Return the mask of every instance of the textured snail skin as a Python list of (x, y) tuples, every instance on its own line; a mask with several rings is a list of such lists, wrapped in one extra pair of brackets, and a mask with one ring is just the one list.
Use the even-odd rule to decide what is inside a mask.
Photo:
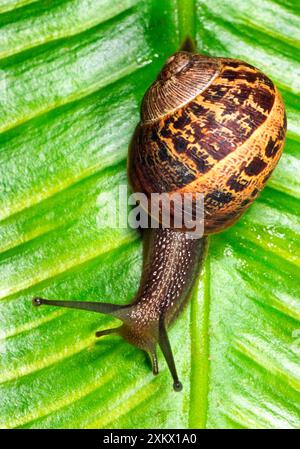
[[(286, 119), (284, 106), (280, 94), (270, 79), (253, 66), (238, 60), (208, 57), (186, 52), (178, 52), (169, 58), (156, 80), (145, 94), (142, 105), (141, 122), (137, 127), (129, 150), (128, 175), (133, 191), (146, 193), (150, 200), (151, 193), (182, 194), (187, 193), (204, 195), (204, 235), (219, 232), (234, 223), (249, 206), (261, 191), (276, 165), (282, 152), (286, 130)], [(45, 304), (89, 310), (111, 315), (123, 321), (121, 327), (97, 332), (97, 337), (116, 332), (134, 345), (146, 351), (150, 355), (154, 375), (158, 372), (156, 346), (159, 345), (167, 361), (177, 392), (181, 389), (166, 329), (185, 303), (193, 286), (206, 252), (207, 238), (190, 239), (186, 228), (167, 229), (161, 227), (144, 232), (144, 267), (139, 289), (132, 303), (122, 306), (98, 302), (56, 301), (37, 298), (33, 300), (35, 305)]]

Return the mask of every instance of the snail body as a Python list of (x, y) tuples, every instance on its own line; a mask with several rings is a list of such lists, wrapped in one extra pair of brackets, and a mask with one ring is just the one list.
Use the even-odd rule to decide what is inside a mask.
[(159, 344), (173, 377), (175, 391), (181, 389), (166, 329), (188, 298), (204, 258), (207, 244), (207, 235), (221, 231), (232, 225), (252, 203), (264, 186), (275, 167), (282, 153), (286, 130), (286, 118), (283, 102), (277, 89), (269, 78), (256, 68), (244, 62), (232, 59), (209, 57), (182, 51), (176, 53), (167, 60), (158, 77), (145, 94), (142, 104), (141, 117), (130, 146), (128, 165), (129, 180), (134, 192), (144, 192), (151, 202), (152, 193), (163, 193), (167, 195), (202, 194), (204, 199), (204, 235), (199, 238), (191, 239), (185, 225), (165, 228), (162, 220), (156, 228), (145, 230), (144, 266), (139, 289), (131, 304), (120, 306), (107, 303), (52, 300), (33, 298), (34, 305), (44, 304), (82, 309), (109, 314), (123, 321), (121, 327), (97, 332), (97, 337), (116, 332), (132, 344), (146, 351), (150, 355), (154, 374), (158, 373), (156, 348)]

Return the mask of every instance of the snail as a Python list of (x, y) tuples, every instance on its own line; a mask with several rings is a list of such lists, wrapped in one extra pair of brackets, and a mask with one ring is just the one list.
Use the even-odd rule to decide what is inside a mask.
[(204, 195), (204, 235), (197, 238), (190, 238), (190, 233), (184, 225), (165, 227), (163, 222), (159, 220), (159, 226), (145, 231), (143, 271), (139, 289), (133, 301), (126, 305), (116, 305), (108, 303), (53, 300), (34, 298), (33, 303), (37, 306), (43, 304), (81, 309), (108, 314), (123, 321), (120, 327), (96, 332), (97, 337), (110, 334), (119, 334), (130, 343), (147, 352), (152, 362), (153, 373), (158, 374), (156, 349), (158, 345), (165, 358), (172, 376), (174, 390), (180, 391), (183, 386), (180, 382), (166, 329), (179, 313), (189, 296), (206, 252), (208, 235), (222, 231), (235, 223), (256, 198), (270, 176), (282, 153), (286, 130), (286, 114), (281, 96), (271, 80), (259, 70), (248, 63), (235, 59), (210, 57), (187, 51), (179, 51), (172, 55), (166, 62), (157, 78), (147, 91), (143, 99), (141, 109), (141, 120), (137, 127), (129, 150), (128, 173), (130, 183), (134, 192), (143, 192), (151, 200), (152, 193)]

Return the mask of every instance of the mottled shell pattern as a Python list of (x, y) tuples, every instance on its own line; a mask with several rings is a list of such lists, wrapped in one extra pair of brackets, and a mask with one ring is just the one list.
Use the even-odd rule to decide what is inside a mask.
[(158, 77), (145, 94), (142, 105), (141, 121), (136, 130), (130, 151), (129, 166), (129, 175), (134, 191), (149, 194), (154, 192), (161, 193), (193, 193), (198, 192), (204, 194), (205, 234), (218, 232), (235, 222), (261, 191), (276, 165), (282, 153), (286, 130), (286, 117), (283, 102), (279, 92), (270, 79), (253, 66), (238, 60), (222, 58), (213, 58), (186, 52), (178, 52), (169, 58)]

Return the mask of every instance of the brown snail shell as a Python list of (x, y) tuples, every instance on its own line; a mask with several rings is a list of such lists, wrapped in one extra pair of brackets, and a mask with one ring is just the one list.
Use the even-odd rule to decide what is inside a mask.
[(142, 105), (141, 121), (137, 128), (130, 150), (129, 173), (131, 184), (135, 192), (154, 193), (199, 193), (204, 194), (205, 234), (218, 232), (234, 223), (255, 199), (272, 173), (282, 153), (286, 130), (286, 119), (284, 106), (280, 93), (269, 78), (256, 68), (242, 61), (223, 58), (211, 58), (187, 52), (178, 52), (169, 58), (158, 77), (145, 94)]

